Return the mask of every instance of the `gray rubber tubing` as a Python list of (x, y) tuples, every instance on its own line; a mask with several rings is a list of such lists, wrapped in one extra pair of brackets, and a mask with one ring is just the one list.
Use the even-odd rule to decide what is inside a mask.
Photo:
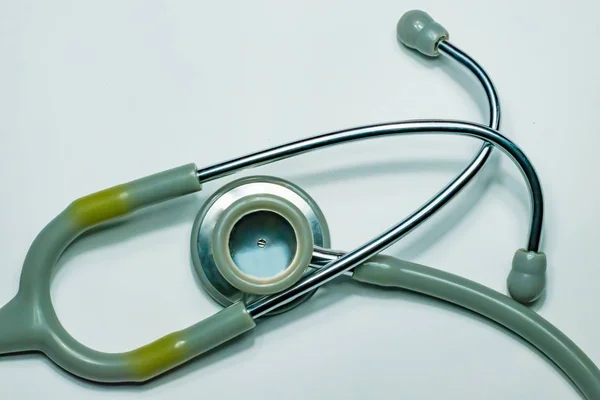
[(139, 382), (151, 379), (254, 327), (255, 324), (242, 303), (236, 303), (214, 315), (186, 329), (172, 333), (145, 346), (125, 353), (103, 353), (87, 347), (77, 341), (64, 329), (57, 316), (51, 302), (50, 285), (53, 268), (66, 247), (82, 233), (105, 222), (126, 216), (141, 208), (201, 190), (201, 186), (197, 178), (195, 164), (188, 164), (84, 197), (75, 201), (45, 227), (35, 239), (26, 257), (21, 276), (19, 290), (15, 298), (0, 310), (0, 354), (29, 351), (39, 351), (44, 353), (60, 367), (73, 374), (86, 379), (99, 382)]
[(527, 307), (508, 297), (487, 287), (456, 275), (421, 265), (408, 262), (386, 255), (378, 255), (354, 270), (353, 279), (362, 282), (380, 286), (401, 288), (431, 296), (458, 305), (492, 320), (514, 332), (537, 348), (558, 366), (572, 381), (588, 400), (600, 400), (600, 370), (575, 343), (549, 322)]

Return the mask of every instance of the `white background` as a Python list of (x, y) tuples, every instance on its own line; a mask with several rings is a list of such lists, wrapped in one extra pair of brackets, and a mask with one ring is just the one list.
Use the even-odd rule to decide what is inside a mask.
[[(597, 1), (306, 1), (20, 1), (0, 2), (0, 173), (2, 196), (0, 211), (0, 304), (14, 297), (25, 253), (37, 233), (75, 197), (192, 161), (204, 166), (280, 143), (351, 126), (418, 118), (449, 118), (487, 121), (484, 95), (470, 76), (446, 59), (426, 59), (396, 44), (395, 23), (407, 9), (423, 8), (449, 29), (452, 42), (470, 53), (487, 69), (498, 88), (503, 106), (502, 131), (523, 148), (535, 165), (543, 183), (547, 208), (543, 247), (549, 258), (548, 291), (536, 309), (573, 339), (594, 361), (600, 363), (600, 326), (596, 304), (600, 299), (600, 270), (597, 264), (599, 233), (598, 127), (596, 123), (600, 98), (600, 59), (597, 52), (600, 5)], [(254, 398), (269, 399), (439, 399), (577, 399), (579, 395), (556, 368), (523, 341), (469, 313), (423, 296), (362, 286), (343, 280), (326, 286), (312, 301), (288, 314), (262, 322), (250, 334), (145, 386), (102, 386), (75, 379), (39, 355), (0, 357), (0, 397), (4, 399)], [(188, 244), (193, 219), (202, 202), (230, 178), (206, 184), (202, 193), (159, 206), (118, 228), (82, 239), (64, 254), (51, 290), (57, 313), (70, 333), (84, 344), (106, 352), (126, 351), (193, 323), (220, 309), (201, 289), (192, 273)], [(481, 143), (466, 138), (435, 136), (385, 139), (342, 146), (245, 172), (277, 175), (300, 185), (318, 201), (329, 220), (334, 248), (351, 249), (384, 230), (422, 204), (466, 165)], [(518, 170), (497, 151), (489, 165), (467, 190), (440, 214), (386, 252), (453, 272), (502, 291), (514, 250), (525, 245), (529, 214), (528, 195)]]

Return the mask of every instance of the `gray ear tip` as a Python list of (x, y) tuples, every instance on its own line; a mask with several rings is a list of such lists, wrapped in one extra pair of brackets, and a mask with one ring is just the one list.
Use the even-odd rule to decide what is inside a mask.
[(509, 293), (513, 299), (523, 304), (528, 304), (533, 302), (539, 298), (545, 289), (546, 283), (546, 274), (547, 262), (545, 253), (528, 251), (521, 249), (515, 252), (512, 268), (507, 280), (507, 286)]
[(430, 15), (423, 11), (419, 10), (410, 10), (401, 17), (397, 24), (397, 37), (399, 41), (407, 47), (415, 49), (424, 54), (433, 57), (439, 55), (437, 48), (440, 41), (447, 39), (449, 35), (447, 30), (433, 19)]
[(406, 11), (402, 16), (400, 20), (408, 20), (416, 18), (423, 19), (421, 18), (426, 18), (430, 20), (434, 19), (426, 12), (422, 10), (416, 9), (411, 9), (413, 10)]
[(545, 276), (526, 274), (512, 270), (510, 273), (507, 280), (507, 286), (510, 296), (515, 300), (522, 304), (529, 304), (534, 302), (540, 298), (545, 289)]

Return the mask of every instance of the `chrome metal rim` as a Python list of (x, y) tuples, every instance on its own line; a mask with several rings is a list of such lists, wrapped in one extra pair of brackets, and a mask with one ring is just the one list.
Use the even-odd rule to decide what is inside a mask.
[[(327, 223), (323, 214), (315, 201), (303, 190), (296, 185), (283, 179), (269, 176), (250, 176), (233, 181), (219, 189), (207, 200), (199, 211), (194, 222), (190, 243), (193, 268), (203, 287), (215, 301), (224, 306), (228, 306), (238, 301), (242, 300), (247, 303), (253, 301), (257, 297), (244, 294), (222, 277), (216, 265), (213, 250), (213, 230), (223, 211), (236, 201), (247, 196), (259, 194), (268, 194), (279, 196), (295, 205), (307, 219), (312, 232), (315, 246), (330, 248), (330, 235)], [(314, 294), (316, 290), (311, 292), (269, 314), (275, 315), (292, 309), (304, 302)], [(307, 273), (311, 270), (307, 268)]]

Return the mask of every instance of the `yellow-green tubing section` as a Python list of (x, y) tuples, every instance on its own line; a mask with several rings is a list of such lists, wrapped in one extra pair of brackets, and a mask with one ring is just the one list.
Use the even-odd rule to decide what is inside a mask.
[(51, 302), (50, 285), (52, 270), (65, 248), (82, 233), (105, 222), (124, 217), (141, 208), (198, 191), (202, 188), (196, 176), (195, 164), (189, 164), (82, 197), (73, 202), (46, 226), (35, 239), (25, 259), (18, 294), (0, 310), (0, 354), (33, 351), (42, 352), (62, 368), (82, 378), (99, 382), (142, 382), (153, 378), (254, 327), (254, 321), (247, 313), (242, 303), (237, 303), (198, 323), (180, 331), (174, 332), (147, 345), (125, 353), (105, 353), (88, 348), (73, 338), (64, 328), (58, 319)]
[(123, 216), (129, 213), (133, 208), (129, 201), (130, 195), (129, 185), (126, 184), (113, 187), (81, 198), (76, 200), (69, 206), (68, 211), (71, 215), (70, 216), (78, 227), (83, 228), (93, 226), (99, 223)]

